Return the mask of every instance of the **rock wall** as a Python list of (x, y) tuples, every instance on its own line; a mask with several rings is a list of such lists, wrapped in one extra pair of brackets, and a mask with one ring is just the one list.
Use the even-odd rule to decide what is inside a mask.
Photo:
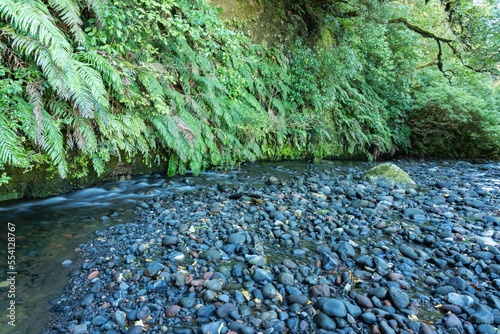
[(146, 165), (140, 156), (137, 156), (129, 162), (120, 162), (116, 157), (106, 164), (104, 173), (99, 175), (90, 167), (86, 176), (78, 178), (75, 173), (68, 173), (68, 177), (64, 179), (58, 176), (57, 172), (45, 166), (36, 167), (29, 171), (19, 168), (7, 168), (6, 171), (11, 178), (8, 184), (0, 185), (0, 201), (10, 200), (22, 198), (37, 198), (46, 197), (68, 193), (73, 190), (87, 188), (103, 181), (117, 180), (122, 177), (160, 172), (166, 172), (167, 168), (167, 163)]

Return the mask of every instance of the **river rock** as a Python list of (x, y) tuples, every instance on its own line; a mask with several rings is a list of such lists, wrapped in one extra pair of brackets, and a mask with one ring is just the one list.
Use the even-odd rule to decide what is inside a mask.
[(328, 298), (322, 305), (322, 312), (329, 316), (340, 317), (345, 317), (347, 314), (347, 310), (344, 304), (340, 300), (333, 298)]
[(450, 293), (447, 295), (447, 299), (449, 303), (463, 307), (469, 307), (472, 305), (474, 301), (472, 297), (455, 293)]
[(336, 329), (336, 325), (334, 320), (325, 314), (323, 313), (319, 313), (314, 317), (314, 321), (316, 325), (320, 328), (325, 330), (332, 331)]
[(398, 287), (390, 286), (388, 290), (388, 295), (396, 309), (405, 309), (409, 304), (409, 299), (408, 295), (399, 288)]
[(363, 174), (362, 179), (371, 182), (385, 182), (391, 187), (398, 185), (409, 188), (415, 188), (416, 184), (407, 173), (406, 173), (397, 166), (391, 163), (382, 163), (370, 169), (365, 173)]

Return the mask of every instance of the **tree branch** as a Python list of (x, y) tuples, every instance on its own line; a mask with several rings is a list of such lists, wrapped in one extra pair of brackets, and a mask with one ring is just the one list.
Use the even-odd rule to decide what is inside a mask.
[(425, 64), (418, 65), (414, 68), (416, 69), (420, 69), (436, 65), (437, 64), (437, 60), (432, 60), (434, 61), (431, 61)]
[(448, 43), (452, 42), (454, 40), (444, 38), (437, 35), (418, 26), (412, 24), (405, 18), (398, 18), (396, 19), (392, 19), (387, 22), (392, 23), (402, 23), (409, 29), (421, 35), (422, 37), (427, 38), (431, 38), (437, 41)]
[(348, 1), (346, 0), (314, 0), (309, 2), (311, 5), (316, 6), (327, 4), (341, 3), (348, 4)]

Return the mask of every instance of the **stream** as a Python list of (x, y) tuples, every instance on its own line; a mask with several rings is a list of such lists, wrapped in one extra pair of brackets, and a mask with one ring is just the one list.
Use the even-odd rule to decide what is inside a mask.
[[(169, 193), (193, 192), (219, 188), (236, 189), (246, 184), (257, 186), (263, 186), (268, 177), (273, 175), (282, 179), (290, 179), (306, 171), (309, 164), (297, 162), (246, 164), (240, 168), (226, 171), (202, 172), (197, 178), (189, 173), (181, 177), (167, 177), (158, 174), (134, 177), (130, 180), (104, 183), (97, 186), (60, 196), (35, 200), (14, 200), (0, 203), (0, 238), (6, 246), (8, 222), (15, 225), (16, 245), (16, 327), (8, 326), (9, 319), (4, 316), (0, 319), (0, 333), (38, 333), (47, 324), (52, 306), (50, 301), (58, 296), (72, 272), (71, 267), (62, 266), (63, 261), (78, 262), (78, 254), (75, 250), (79, 245), (91, 239), (96, 230), (103, 230), (114, 224), (122, 224), (134, 221), (135, 217), (134, 210), (137, 201), (146, 201), (151, 198)], [(7, 250), (5, 246), (0, 249), (0, 309), (4, 310), (9, 306), (7, 278)], [(314, 166), (327, 169), (355, 167), (368, 168), (368, 163), (348, 161), (337, 161)]]

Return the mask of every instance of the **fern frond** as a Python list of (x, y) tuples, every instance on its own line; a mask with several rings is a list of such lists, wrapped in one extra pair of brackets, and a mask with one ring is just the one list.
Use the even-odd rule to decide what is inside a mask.
[(43, 105), (42, 96), (41, 85), (39, 81), (32, 81), (27, 84), (26, 88), (26, 92), (30, 98), (30, 101), (29, 101), (33, 108), (33, 114), (34, 114), (38, 124), (38, 140), (40, 145), (42, 146), (44, 145), (43, 126), (43, 117), (44, 109)]
[(24, 153), (23, 147), (20, 145), (21, 143), (20, 139), (12, 129), (4, 115), (0, 113), (0, 166), (6, 165), (21, 166), (26, 165), (27, 162)]
[(79, 45), (83, 45), (85, 41), (85, 35), (82, 30), (81, 27), (83, 23), (80, 14), (80, 10), (76, 2), (72, 0), (49, 0), (49, 4), (55, 9), (60, 12), (61, 18), (68, 27), (70, 27), (70, 31)]
[(48, 47), (52, 58), (59, 68), (64, 68), (67, 62), (71, 57), (72, 48), (59, 28), (54, 23), (47, 7), (42, 2), (36, 1), (15, 2), (11, 0), (2, 0), (0, 3), (0, 18), (10, 21), (13, 26), (24, 33), (28, 33), (39, 41), (43, 45)]
[(174, 175), (178, 167), (179, 160), (176, 154), (171, 154), (169, 158), (168, 169), (168, 176), (170, 177)]
[(43, 121), (44, 133), (45, 141), (43, 145), (44, 150), (49, 156), (56, 165), (58, 169), (59, 174), (62, 178), (66, 177), (68, 169), (66, 158), (66, 153), (64, 147), (64, 143), (63, 136), (59, 128), (55, 122), (51, 115), (46, 112), (44, 114)]
[(71, 60), (71, 65), (73, 65), (76, 69), (85, 86), (87, 87), (94, 101), (94, 108), (97, 110), (108, 110), (109, 108), (108, 93), (104, 85), (102, 78), (99, 73), (88, 64), (75, 60)]
[(78, 148), (83, 151), (90, 155), (92, 155), (97, 152), (98, 147), (97, 146), (97, 138), (93, 128), (90, 124), (90, 120), (84, 118), (79, 116), (74, 118), (73, 127), (74, 135)]
[(46, 102), (48, 111), (62, 119), (68, 119), (72, 121), (70, 113), (71, 109), (71, 108), (67, 103), (62, 101), (59, 99), (52, 99)]
[(13, 37), (13, 47), (28, 56), (33, 56), (37, 65), (42, 69), (42, 71), (47, 77), (49, 83), (59, 95), (64, 99), (69, 99), (69, 92), (66, 79), (63, 72), (53, 59), (52, 54), (49, 48), (38, 41), (26, 36), (22, 36), (12, 31), (7, 32)]
[(113, 66), (108, 62), (108, 60), (99, 54), (98, 51), (92, 50), (81, 54), (81, 57), (92, 64), (93, 66), (101, 75), (106, 81), (106, 83), (114, 89), (118, 93), (123, 93), (125, 89), (120, 72)]
[(144, 86), (149, 94), (150, 94), (150, 98), (154, 104), (161, 103), (165, 101), (164, 89), (157, 79), (150, 73), (144, 71), (139, 74), (139, 78), (141, 82)]
[(86, 0), (88, 8), (90, 11), (92, 9), (94, 13), (97, 20), (99, 26), (103, 26), (106, 15), (106, 9), (105, 0)]

